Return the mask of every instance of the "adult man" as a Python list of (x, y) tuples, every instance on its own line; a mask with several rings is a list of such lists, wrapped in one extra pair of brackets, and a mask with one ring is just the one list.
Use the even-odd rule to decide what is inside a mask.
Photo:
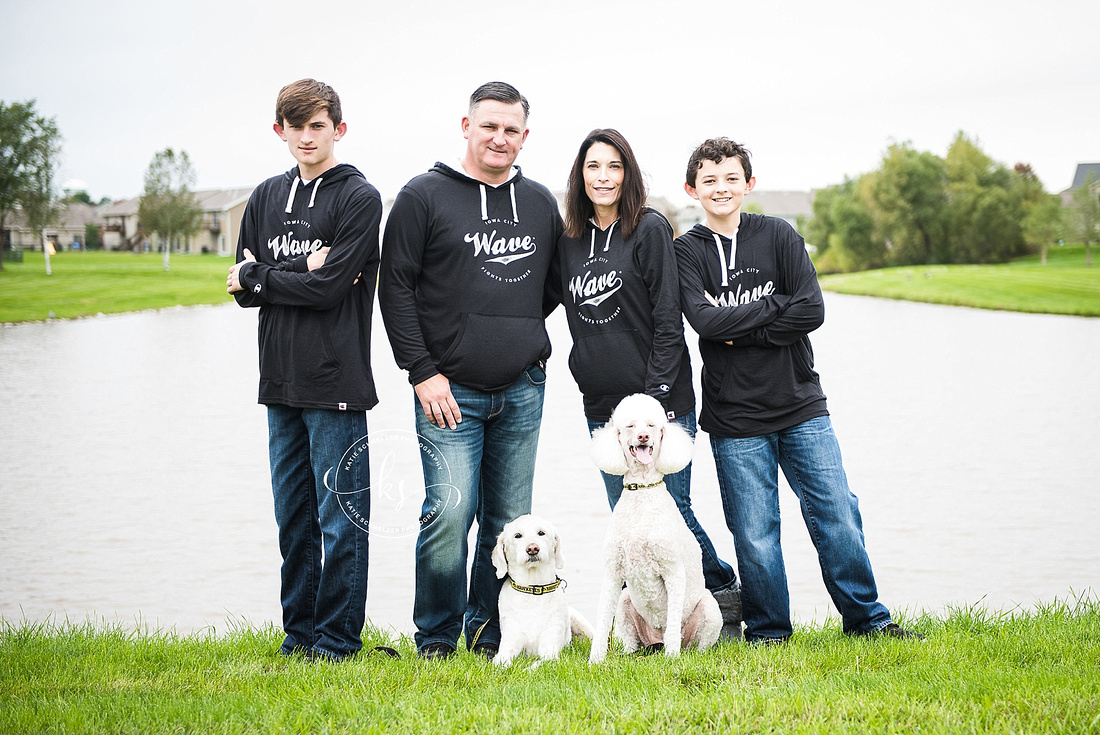
[[(445, 658), (454, 653), (461, 632), (469, 649), (492, 659), (500, 640), (499, 623), (494, 619), (500, 585), (490, 560), (492, 548), (505, 523), (530, 511), (536, 449), (542, 412), (545, 361), (551, 350), (543, 319), (554, 300), (544, 294), (562, 224), (555, 199), (546, 188), (525, 178), (514, 162), (527, 136), (528, 102), (512, 85), (493, 81), (475, 89), (461, 127), (467, 143), (465, 154), (455, 169), (439, 162), (428, 172), (412, 179), (397, 196), (385, 227), (379, 286), (380, 305), (397, 364), (408, 372), (415, 391), (416, 431), (432, 449), (421, 453), (426, 488), (422, 523), (416, 549), (415, 636), (421, 658)], [(479, 529), (467, 594), (468, 533), (476, 517)]]
[[(341, 457), (367, 435), (366, 411), (378, 403), (368, 357), (381, 210), (380, 195), (353, 166), (336, 162), (333, 145), (346, 133), (339, 98), (331, 87), (308, 78), (283, 87), (277, 99), (275, 130), (298, 162), (294, 168), (262, 183), (249, 198), (241, 226), (236, 264), (230, 268), (226, 289), (243, 307), (259, 307), (260, 403), (268, 405), (270, 468), (282, 559), (281, 592), (285, 638), (280, 651), (339, 661), (361, 650), (367, 579), (367, 534), (345, 511), (350, 495), (337, 495), (336, 487), (369, 488), (369, 471), (365, 455), (342, 468)], [(308, 256), (327, 247), (328, 256), (324, 266), (306, 273)], [(366, 502), (355, 510), (363, 516), (370, 512)]]

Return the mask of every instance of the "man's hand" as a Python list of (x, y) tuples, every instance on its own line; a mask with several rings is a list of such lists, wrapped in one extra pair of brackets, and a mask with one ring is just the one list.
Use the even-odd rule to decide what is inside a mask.
[(429, 422), (441, 428), (446, 424), (449, 428), (454, 429), (461, 420), (461, 414), (458, 406), (451, 392), (449, 380), (441, 374), (436, 375), (415, 385), (414, 389), (421, 403)]
[(231, 294), (235, 292), (244, 290), (239, 279), (239, 272), (244, 263), (249, 262), (256, 262), (256, 259), (247, 248), (243, 250), (243, 259), (229, 268), (229, 273), (226, 280), (227, 292)]

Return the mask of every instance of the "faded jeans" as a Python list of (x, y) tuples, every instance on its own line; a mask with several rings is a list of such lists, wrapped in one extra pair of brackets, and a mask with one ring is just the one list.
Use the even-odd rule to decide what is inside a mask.
[[(427, 420), (419, 400), (414, 397), (417, 431), (425, 448), (421, 455), (426, 491), (416, 549), (416, 578), (413, 617), (417, 630), (414, 637), (419, 649), (438, 641), (457, 648), (458, 637), (464, 632), (467, 648), (476, 642), (499, 644), (500, 632), (497, 608), (501, 581), (497, 579), (490, 555), (504, 524), (531, 511), (535, 460), (544, 399), (545, 371), (537, 364), (528, 367), (517, 381), (502, 391), (487, 393), (451, 382), (450, 389), (463, 419), (454, 429), (437, 427)], [(475, 519), (479, 525), (467, 589), (468, 537)]]
[(877, 588), (865, 546), (858, 500), (850, 490), (842, 464), (840, 449), (828, 415), (768, 435), (746, 438), (710, 437), (727, 525), (733, 535), (742, 585), (742, 600), (746, 641), (789, 637), (792, 632), (788, 586), (780, 541), (780, 512), (778, 494), (778, 467), (782, 467), (784, 475), (798, 498), (804, 522), (817, 551), (824, 584), (843, 621), (843, 631), (851, 633), (871, 632), (891, 622), (889, 610), (878, 600)]

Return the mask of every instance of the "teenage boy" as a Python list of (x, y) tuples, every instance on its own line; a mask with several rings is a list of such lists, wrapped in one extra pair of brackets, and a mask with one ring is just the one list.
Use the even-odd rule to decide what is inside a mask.
[[(546, 188), (524, 177), (514, 162), (528, 134), (528, 102), (512, 85), (493, 81), (475, 89), (460, 127), (467, 142), (464, 156), (454, 167), (441, 163), (410, 181), (397, 196), (386, 223), (379, 286), (380, 307), (398, 366), (407, 371), (415, 392), (416, 429), (426, 444), (421, 456), (426, 490), (417, 547), (414, 608), (415, 638), (421, 658), (438, 659), (454, 655), (461, 633), (471, 651), (492, 659), (500, 642), (497, 602), (500, 587), (491, 560), (492, 548), (505, 523), (530, 511), (535, 461), (550, 344), (545, 325), (547, 280), (562, 225), (556, 200)], [(468, 534), (476, 518), (479, 530), (467, 590)]]
[(725, 138), (707, 140), (692, 153), (687, 166), (685, 191), (702, 205), (707, 220), (675, 240), (683, 312), (700, 337), (703, 397), (699, 425), (709, 433), (727, 525), (733, 535), (741, 580), (745, 640), (757, 643), (784, 642), (792, 633), (788, 588), (780, 542), (778, 475), (779, 466), (799, 499), (807, 529), (816, 548), (825, 585), (843, 621), (843, 631), (853, 635), (881, 634), (903, 638), (922, 638), (892, 622), (889, 610), (880, 602), (864, 540), (857, 498), (849, 489), (807, 336), (824, 321), (823, 298), (802, 237), (783, 220), (741, 212), (743, 199), (756, 186), (747, 149)]
[[(242, 307), (259, 307), (259, 403), (267, 405), (271, 478), (282, 563), (281, 594), (285, 640), (280, 650), (287, 655), (298, 652), (315, 659), (340, 660), (361, 650), (366, 601), (369, 503), (352, 491), (370, 487), (366, 452), (356, 454), (353, 462), (340, 459), (367, 436), (366, 412), (378, 403), (369, 361), (372, 308), (379, 255), (378, 235), (382, 208), (379, 193), (354, 166), (337, 163), (333, 147), (346, 133), (339, 97), (331, 87), (308, 78), (283, 87), (277, 98), (274, 131), (288, 146), (298, 165), (264, 182), (251, 194), (241, 224), (236, 263), (230, 269), (226, 287)], [(324, 266), (307, 272), (308, 256), (328, 247)]]

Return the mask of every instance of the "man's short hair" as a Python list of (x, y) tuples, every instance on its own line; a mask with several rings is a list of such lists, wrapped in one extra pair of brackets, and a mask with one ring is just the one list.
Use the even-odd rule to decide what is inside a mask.
[(275, 112), (276, 124), (303, 125), (321, 110), (327, 112), (332, 120), (334, 127), (342, 123), (342, 111), (339, 97), (334, 89), (328, 85), (310, 78), (294, 82), (283, 87), (278, 94)]
[(742, 145), (723, 137), (709, 139), (700, 144), (691, 155), (687, 166), (685, 182), (694, 188), (696, 184), (697, 173), (704, 160), (708, 160), (718, 163), (727, 158), (735, 157), (739, 159), (743, 167), (746, 181), (752, 177), (752, 168), (750, 158), (750, 152)]
[(471, 94), (468, 114), (472, 117), (478, 104), (484, 100), (493, 100), (508, 104), (522, 103), (525, 124), (528, 117), (530, 107), (527, 99), (512, 85), (502, 82), (490, 82), (480, 86)]

